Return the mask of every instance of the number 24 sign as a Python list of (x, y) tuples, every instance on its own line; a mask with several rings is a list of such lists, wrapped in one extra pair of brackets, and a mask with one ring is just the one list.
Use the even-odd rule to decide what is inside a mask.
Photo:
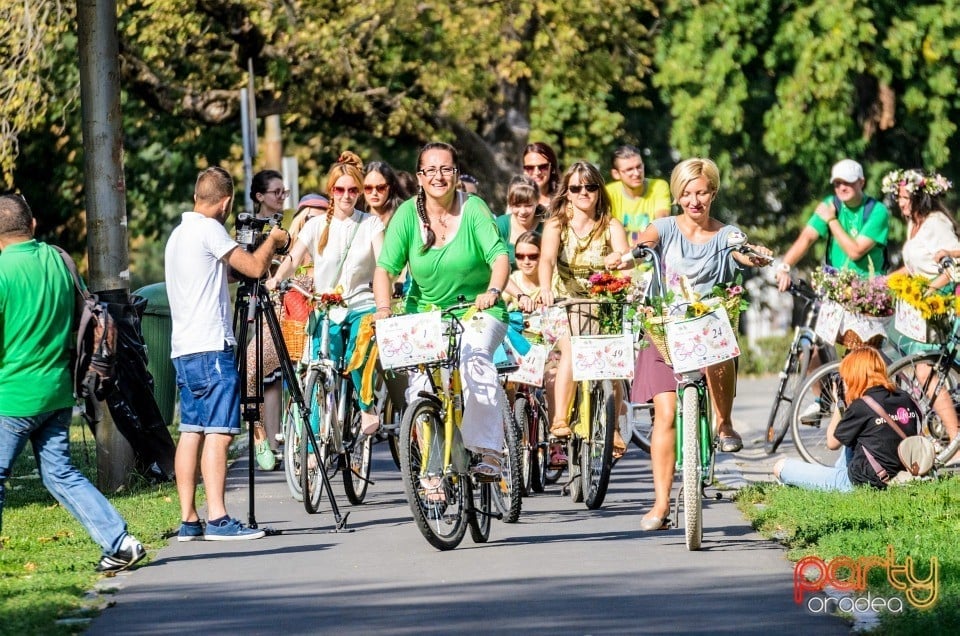
[(701, 369), (739, 356), (740, 350), (726, 311), (722, 306), (716, 309), (693, 319), (667, 323), (666, 328), (667, 343), (675, 372), (680, 373)]

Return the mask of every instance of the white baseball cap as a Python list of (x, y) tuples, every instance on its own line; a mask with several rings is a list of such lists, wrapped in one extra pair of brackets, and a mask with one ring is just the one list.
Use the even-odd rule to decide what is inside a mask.
[(849, 159), (843, 159), (832, 166), (830, 182), (832, 183), (839, 180), (849, 183), (853, 183), (864, 178), (864, 173), (861, 165), (856, 161)]

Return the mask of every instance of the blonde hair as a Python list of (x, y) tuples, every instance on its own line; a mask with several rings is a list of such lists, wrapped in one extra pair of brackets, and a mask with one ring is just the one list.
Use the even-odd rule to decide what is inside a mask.
[(706, 178), (711, 194), (715, 194), (719, 191), (720, 181), (719, 169), (712, 160), (705, 158), (690, 158), (676, 165), (671, 174), (670, 185), (671, 192), (674, 202), (678, 202), (686, 186), (692, 181), (702, 176)]
[(343, 151), (328, 173), (326, 188), (327, 193), (330, 198), (330, 203), (327, 209), (326, 220), (326, 225), (317, 242), (316, 252), (318, 255), (322, 254), (328, 242), (330, 225), (334, 211), (334, 206), (332, 190), (337, 180), (344, 176), (349, 176), (354, 179), (358, 189), (362, 188), (363, 182), (363, 164), (359, 156), (350, 151)]

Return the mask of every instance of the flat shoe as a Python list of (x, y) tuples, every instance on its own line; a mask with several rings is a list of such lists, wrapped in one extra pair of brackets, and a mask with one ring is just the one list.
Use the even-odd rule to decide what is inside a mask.
[(264, 471), (271, 471), (275, 469), (276, 465), (276, 457), (271, 449), (270, 449), (268, 441), (265, 439), (255, 445), (255, 456), (258, 466)]
[(722, 436), (718, 438), (718, 448), (720, 452), (729, 453), (735, 453), (743, 449), (743, 443), (741, 437), (726, 437)]
[(669, 514), (663, 518), (654, 516), (642, 518), (640, 524), (640, 531), (652, 531), (665, 530), (670, 527)]

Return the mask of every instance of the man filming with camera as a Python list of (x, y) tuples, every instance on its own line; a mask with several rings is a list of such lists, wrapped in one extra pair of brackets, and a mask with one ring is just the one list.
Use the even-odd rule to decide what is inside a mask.
[[(175, 470), (182, 517), (178, 541), (207, 540), (227, 541), (261, 538), (265, 531), (247, 527), (227, 514), (224, 500), (228, 449), (234, 435), (240, 433), (240, 387), (233, 349), (237, 345), (232, 328), (231, 303), (227, 285), (231, 271), (254, 279), (262, 277), (268, 270), (274, 253), (291, 242), (287, 232), (276, 225), (255, 249), (249, 252), (227, 234), (224, 224), (233, 206), (234, 181), (224, 169), (212, 166), (199, 174), (195, 188), (195, 211), (183, 213), (180, 225), (173, 230), (165, 248), (165, 274), (172, 321), (171, 355), (176, 372), (181, 404), (180, 437), (177, 448)], [(205, 529), (200, 521), (195, 502), (198, 459), (206, 491), (208, 520)]]

